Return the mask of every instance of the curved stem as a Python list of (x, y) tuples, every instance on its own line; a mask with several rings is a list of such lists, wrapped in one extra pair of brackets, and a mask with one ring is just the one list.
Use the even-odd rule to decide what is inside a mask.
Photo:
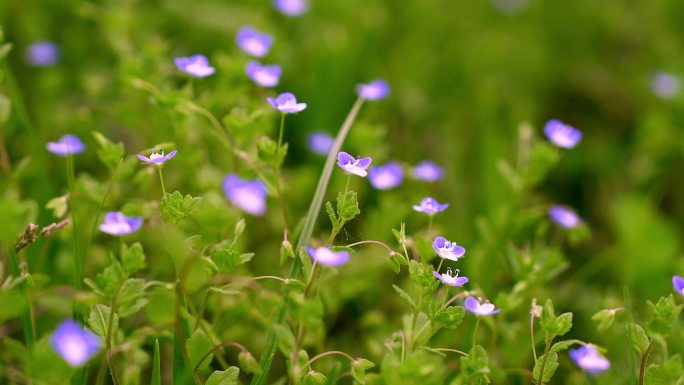
[(157, 167), (159, 176), (160, 177), (160, 181), (163, 194), (163, 197), (167, 196), (166, 195), (165, 185), (162, 173), (162, 171), (161, 167)]
[(467, 291), (466, 293), (465, 291), (455, 295), (448, 300), (443, 306), (442, 304), (442, 308), (445, 308), (452, 303), (458, 299), (463, 297), (467, 295)]
[(304, 366), (305, 368), (310, 366), (314, 362), (321, 358), (328, 356), (335, 355), (337, 355), (345, 357), (351, 361), (351, 362), (355, 361), (355, 358), (344, 352), (338, 351), (328, 351), (315, 356), (308, 361)]
[(201, 358), (193, 369), (193, 373), (197, 372), (202, 362), (212, 354), (219, 349), (225, 347), (232, 346), (237, 348), (241, 350), (241, 352), (245, 352), (249, 353), (249, 351), (242, 345), (239, 343), (230, 341), (228, 342), (223, 342), (215, 346), (210, 350)]
[(450, 352), (459, 354), (463, 356), (467, 356), (467, 353), (464, 352), (456, 349), (444, 348), (429, 348), (431, 349), (429, 350), (442, 352), (442, 351), (446, 352)]
[(252, 280), (257, 280), (268, 279), (277, 280), (285, 284), (289, 283), (288, 282), (288, 280), (280, 277), (274, 276), (256, 276), (258, 277), (253, 277)]
[(639, 375), (639, 385), (643, 385), (644, 383), (644, 379), (646, 366), (649, 356), (654, 344), (654, 340), (651, 340), (647, 348), (641, 356), (641, 359)]
[(537, 358), (538, 360), (536, 351), (534, 333), (534, 319), (535, 317), (533, 313), (531, 313), (530, 322), (530, 329), (531, 343), (533, 355), (536, 364)]
[(346, 247), (352, 248), (359, 245), (366, 244), (376, 244), (381, 246), (385, 248), (388, 252), (392, 253), (394, 252), (388, 245), (383, 242), (374, 240), (364, 240), (366, 241), (361, 241), (350, 244), (345, 246)]
[(547, 339), (544, 353), (542, 363), (536, 385), (543, 385), (543, 381), (542, 383), (544, 371), (548, 357), (548, 355), (551, 345), (552, 339)]

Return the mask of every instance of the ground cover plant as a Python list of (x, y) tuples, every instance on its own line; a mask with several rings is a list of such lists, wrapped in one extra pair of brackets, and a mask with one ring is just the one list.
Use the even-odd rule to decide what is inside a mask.
[(683, 5), (674, 0), (628, 4), (622, 1), (553, 3), (529, 0), (391, 2), (288, 0), (263, 1), (9, 0), (0, 3), (0, 268), (0, 384), (211, 384), (422, 384), (684, 384), (683, 354), (684, 262), (682, 252), (684, 138), (682, 84), (684, 56)]

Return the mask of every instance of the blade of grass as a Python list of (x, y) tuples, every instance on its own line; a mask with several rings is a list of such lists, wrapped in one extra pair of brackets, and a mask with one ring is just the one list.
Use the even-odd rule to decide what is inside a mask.
[(150, 385), (161, 385), (161, 381), (160, 358), (160, 354), (159, 343), (158, 339), (155, 339), (155, 346), (153, 360), (153, 364), (151, 380)]

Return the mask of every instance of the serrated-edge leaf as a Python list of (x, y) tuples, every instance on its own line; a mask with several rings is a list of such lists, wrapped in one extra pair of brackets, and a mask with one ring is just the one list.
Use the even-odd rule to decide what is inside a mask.
[(414, 301), (409, 294), (399, 287), (393, 284), (394, 285), (392, 285), (395, 291), (414, 309), (416, 309), (416, 305)]

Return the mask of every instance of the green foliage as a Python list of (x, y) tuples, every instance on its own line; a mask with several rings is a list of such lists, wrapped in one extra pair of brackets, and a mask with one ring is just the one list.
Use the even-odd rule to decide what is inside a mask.
[(210, 375), (205, 384), (206, 385), (237, 385), (238, 383), (239, 368), (235, 367), (230, 367), (223, 371), (215, 371)]
[(543, 331), (544, 331), (546, 340), (550, 341), (557, 337), (564, 335), (572, 328), (572, 313), (564, 313), (556, 317), (552, 300), (548, 299), (545, 304), (542, 312), (540, 324)]
[(239, 366), (242, 371), (246, 373), (253, 374), (257, 374), (262, 371), (261, 367), (258, 362), (250, 352), (245, 351), (241, 351), (238, 355), (238, 360)]
[(666, 385), (675, 384), (684, 378), (684, 370), (681, 358), (679, 354), (675, 354), (661, 364), (653, 364), (649, 365), (645, 372), (644, 381), (644, 385)]
[(670, 296), (660, 298), (656, 304), (649, 301), (647, 302), (651, 311), (651, 318), (647, 325), (647, 329), (651, 333), (663, 335), (669, 335), (671, 332), (671, 325), (684, 308), (684, 305), (677, 305), (672, 294), (668, 295)]
[(444, 327), (452, 330), (458, 328), (462, 321), (465, 315), (465, 309), (460, 306), (448, 306), (450, 307), (443, 308), (438, 311), (435, 316), (435, 323), (437, 327)]
[(197, 197), (192, 197), (190, 194), (183, 196), (180, 192), (176, 191), (172, 193), (166, 193), (159, 204), (159, 206), (164, 222), (172, 224), (175, 224), (189, 215), (197, 206), (201, 202), (201, 198)]
[(368, 360), (361, 358), (359, 358), (354, 360), (351, 364), (351, 370), (352, 376), (356, 382), (365, 385), (366, 383), (366, 371), (376, 366), (374, 363)]
[(533, 378), (538, 379), (542, 370), (543, 365), (542, 383), (550, 381), (555, 372), (559, 368), (558, 356), (556, 352), (549, 352), (548, 355), (543, 355), (539, 357), (535, 363), (533, 370)]
[[(111, 335), (115, 335), (116, 332), (119, 326), (119, 317), (117, 313), (112, 314), (110, 306), (99, 304), (91, 308), (88, 319), (88, 326), (94, 333), (106, 339), (111, 329)], [(109, 324), (111, 319), (111, 325)]]
[(129, 275), (134, 273), (140, 270), (145, 268), (145, 257), (144, 252), (142, 246), (139, 242), (136, 242), (130, 246), (124, 244), (121, 251), (121, 260), (123, 268)]
[(195, 368), (199, 364), (199, 368), (203, 369), (208, 367), (212, 360), (214, 354), (211, 354), (200, 363), (200, 360), (211, 350), (213, 346), (210, 339), (203, 330), (196, 330), (186, 341), (188, 355), (190, 360), (189, 364), (191, 368)]
[(487, 353), (483, 347), (479, 345), (474, 345), (468, 353), (468, 355), (460, 358), (462, 369), (462, 373), (466, 384), (477, 385), (483, 385), (491, 383), (489, 376), (490, 371), (489, 364), (489, 359)]
[(628, 336), (634, 348), (639, 354), (643, 354), (646, 350), (650, 342), (648, 337), (642, 327), (635, 323), (632, 322), (627, 324), (627, 328)]
[(111, 170), (115, 169), (119, 165), (125, 154), (124, 144), (122, 142), (114, 143), (99, 132), (93, 132), (93, 135), (99, 146), (97, 153), (100, 160), (105, 166)]
[(324, 385), (327, 383), (328, 379), (324, 374), (318, 372), (312, 371), (310, 371), (306, 374), (305, 374), (302, 381), (304, 385)]
[(608, 329), (614, 322), (616, 313), (616, 309), (603, 309), (596, 313), (592, 316), (592, 320), (596, 321), (598, 323), (597, 328), (598, 332), (602, 332)]

